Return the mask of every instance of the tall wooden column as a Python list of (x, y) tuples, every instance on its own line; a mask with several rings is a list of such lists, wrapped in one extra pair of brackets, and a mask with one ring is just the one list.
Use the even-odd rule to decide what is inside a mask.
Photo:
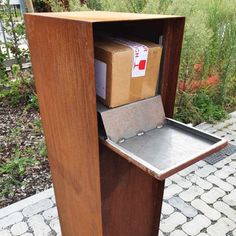
[(80, 22), (68, 19), (57, 19), (50, 17), (42, 17), (35, 15), (27, 15), (25, 17), (34, 73), (42, 120), (46, 139), (49, 160), (54, 186), (61, 227), (63, 236), (98, 236), (102, 235), (100, 176), (99, 165), (98, 142), (95, 87), (93, 65), (93, 47), (92, 28), (90, 23)]
[[(130, 34), (139, 37), (158, 43), (159, 37), (163, 35), (163, 66), (160, 79), (160, 91), (165, 102), (165, 107), (171, 115), (175, 99), (168, 96), (168, 88), (171, 88), (171, 97), (175, 94), (184, 21), (184, 17), (106, 12), (94, 12), (56, 13), (25, 14), (25, 19), (28, 38), (41, 115), (46, 139), (49, 161), (51, 169), (59, 216), (63, 236), (151, 236), (158, 235), (159, 224), (164, 184), (164, 180), (158, 180), (126, 160), (120, 155), (116, 154), (101, 142), (99, 151), (99, 143), (96, 108), (96, 97), (94, 73), (94, 49), (93, 43), (94, 32), (101, 30), (115, 33), (119, 31), (126, 35)], [(172, 69), (172, 59), (175, 63)]]

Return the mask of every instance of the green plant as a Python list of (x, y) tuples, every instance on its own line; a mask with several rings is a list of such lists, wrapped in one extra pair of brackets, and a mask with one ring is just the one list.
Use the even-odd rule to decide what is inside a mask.
[(186, 123), (191, 123), (195, 125), (202, 122), (208, 122), (213, 123), (218, 120), (224, 119), (227, 115), (225, 110), (223, 106), (218, 105), (214, 103), (213, 96), (214, 98), (216, 92), (215, 91), (208, 88), (209, 89), (202, 89), (194, 93), (182, 92), (177, 97), (178, 101), (175, 102), (179, 105), (175, 107), (175, 118)]
[(236, 59), (236, 47), (235, 43), (236, 33), (236, 15), (235, 13), (236, 9), (235, 4), (231, 1), (226, 2), (222, 0), (214, 0), (209, 5), (209, 11), (207, 25), (212, 31), (212, 35), (209, 46), (205, 54), (204, 66), (207, 74), (218, 73), (221, 81), (219, 89), (216, 94), (215, 98), (215, 102), (220, 105), (224, 105), (225, 103), (227, 92), (227, 86), (230, 77), (235, 76), (236, 68), (235, 57)]
[(128, 11), (131, 12), (136, 12), (134, 13), (142, 12), (144, 9), (147, 3), (147, 0), (130, 0), (126, 2)]
[[(87, 6), (89, 9), (98, 10), (102, 10), (103, 6), (102, 8), (102, 1), (100, 0), (90, 0), (86, 1)], [(105, 2), (104, 0), (103, 2)]]
[(39, 144), (38, 148), (39, 150), (39, 154), (40, 156), (45, 158), (46, 156), (47, 158), (47, 148), (45, 142), (45, 140), (42, 140)]
[(42, 130), (42, 123), (40, 119), (36, 119), (32, 122), (31, 126), (33, 129), (34, 133), (38, 134), (42, 134), (43, 130), (42, 132), (43, 128)]
[(37, 12), (51, 12), (52, 8), (51, 10), (51, 6), (44, 1), (42, 0), (33, 0), (34, 11), (35, 10)]
[[(1, 46), (0, 48), (0, 81), (3, 80), (5, 80), (7, 75), (6, 72), (5, 63), (6, 57), (6, 53), (5, 53), (1, 50)], [(1, 44), (1, 40), (0, 42)]]
[(0, 179), (0, 197), (5, 197), (14, 196), (14, 188), (13, 190), (14, 185), (19, 184), (20, 182), (13, 178), (9, 176), (8, 177), (4, 177)]
[(37, 111), (39, 110), (38, 98), (36, 94), (37, 93), (32, 93), (31, 95), (30, 93), (28, 97), (26, 109), (29, 110), (29, 109), (33, 109)]
[(10, 142), (12, 146), (16, 146), (20, 144), (21, 141), (20, 140), (21, 131), (22, 131), (20, 126), (21, 125), (17, 123), (15, 127), (12, 128), (6, 138), (6, 140), (9, 144)]
[(10, 161), (4, 164), (0, 167), (0, 174), (11, 174), (11, 175), (16, 177), (19, 176), (23, 176), (25, 173), (27, 167), (31, 165), (35, 164), (35, 160), (32, 159), (28, 157), (21, 157), (21, 153), (19, 150), (15, 150), (13, 154), (13, 156)]
[(28, 156), (31, 156), (33, 151), (29, 148), (25, 150), (21, 150), (17, 148), (13, 150), (11, 157), (9, 161), (5, 163), (1, 163), (0, 168), (0, 174), (1, 178), (0, 185), (0, 196), (5, 196), (12, 195), (14, 194), (13, 187), (14, 186), (21, 186), (23, 183), (23, 179), (22, 179), (25, 174), (26, 170), (31, 166), (32, 166), (37, 163), (37, 161)]
[(229, 77), (227, 82), (226, 89), (225, 108), (228, 112), (232, 112), (236, 110), (236, 76), (231, 76), (233, 77)]
[(3, 28), (7, 36), (8, 34), (6, 46), (10, 51), (13, 55), (15, 59), (17, 64), (22, 68), (22, 66), (23, 62), (28, 61), (29, 61), (29, 52), (27, 48), (22, 48), (19, 46), (22, 40), (25, 40), (25, 26), (22, 17), (18, 16), (19, 17), (15, 17), (9, 0), (5, 2), (6, 11), (5, 9), (3, 16), (2, 14)]
[(20, 104), (25, 105), (27, 109), (34, 108), (32, 109), (38, 110), (38, 103), (37, 96), (36, 96), (34, 83), (31, 76), (30, 71), (25, 70), (23, 71), (21, 70), (19, 65), (13, 65), (10, 73), (6, 79), (0, 81), (0, 88), (2, 88), (0, 92), (0, 101), (4, 101), (8, 103), (12, 106), (17, 106)]

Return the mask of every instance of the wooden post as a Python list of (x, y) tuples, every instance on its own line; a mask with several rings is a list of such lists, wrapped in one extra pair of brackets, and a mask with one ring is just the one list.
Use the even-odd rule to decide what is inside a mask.
[[(26, 14), (25, 19), (38, 97), (45, 135), (60, 221), (63, 236), (151, 236), (158, 235), (160, 217), (164, 185), (164, 180), (160, 181), (151, 176), (108, 148), (101, 143), (99, 153), (99, 143), (96, 108), (96, 98), (94, 72), (94, 60), (93, 37), (94, 32), (101, 30), (111, 32), (123, 31), (124, 34), (131, 34), (157, 43), (160, 35), (164, 37), (164, 43), (163, 66), (160, 80), (162, 96), (169, 114), (173, 113), (174, 98), (168, 97), (175, 95), (183, 30), (184, 18), (175, 16), (167, 16), (106, 12), (93, 12)], [(167, 93), (170, 88), (171, 94)]]

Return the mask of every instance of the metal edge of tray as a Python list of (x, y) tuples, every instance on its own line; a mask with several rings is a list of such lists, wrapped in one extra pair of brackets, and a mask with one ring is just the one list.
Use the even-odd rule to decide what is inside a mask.
[(201, 137), (207, 140), (209, 140), (215, 143), (209, 147), (189, 157), (187, 161), (182, 161), (164, 170), (161, 170), (126, 149), (122, 147), (118, 144), (109, 139), (103, 140), (101, 137), (100, 142), (101, 142), (113, 151), (121, 156), (133, 164), (149, 174), (155, 178), (159, 180), (163, 180), (168, 177), (201, 160), (210, 155), (219, 151), (226, 146), (228, 142), (224, 139), (219, 138), (215, 136), (204, 132), (200, 130), (186, 125), (172, 119), (167, 118), (166, 121), (172, 123), (170, 124), (186, 131)]
[(166, 122), (167, 122), (172, 126), (179, 128), (188, 132), (192, 134), (194, 134), (211, 141), (213, 142), (217, 142), (223, 139), (216, 136), (213, 134), (208, 133), (197, 128), (193, 127), (190, 126), (183, 123), (170, 118), (166, 118)]

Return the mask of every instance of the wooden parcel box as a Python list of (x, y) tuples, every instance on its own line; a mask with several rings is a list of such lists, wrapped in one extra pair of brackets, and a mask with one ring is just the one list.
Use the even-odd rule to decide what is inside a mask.
[[(184, 24), (184, 17), (91, 11), (92, 12), (73, 12), (26, 14), (25, 19), (40, 109), (45, 135), (62, 233), (63, 236), (151, 236), (158, 235), (159, 225), (165, 178), (204, 157), (206, 153), (214, 152), (224, 146), (225, 142), (206, 135), (176, 122), (165, 118), (172, 117), (173, 112)], [(122, 32), (123, 36), (130, 35), (158, 44), (161, 40), (163, 49), (160, 72), (157, 89), (157, 94), (162, 96), (163, 108), (159, 96), (109, 110), (101, 106), (97, 115), (94, 64), (94, 35), (100, 31), (112, 33)], [(188, 141), (199, 139), (201, 153), (195, 153), (195, 148), (191, 146), (189, 153), (183, 150), (183, 157), (174, 151), (178, 142), (174, 137), (180, 135)], [(108, 117), (118, 117), (112, 120)], [(171, 136), (172, 141), (168, 144)], [(99, 138), (98, 129), (101, 137)]]

